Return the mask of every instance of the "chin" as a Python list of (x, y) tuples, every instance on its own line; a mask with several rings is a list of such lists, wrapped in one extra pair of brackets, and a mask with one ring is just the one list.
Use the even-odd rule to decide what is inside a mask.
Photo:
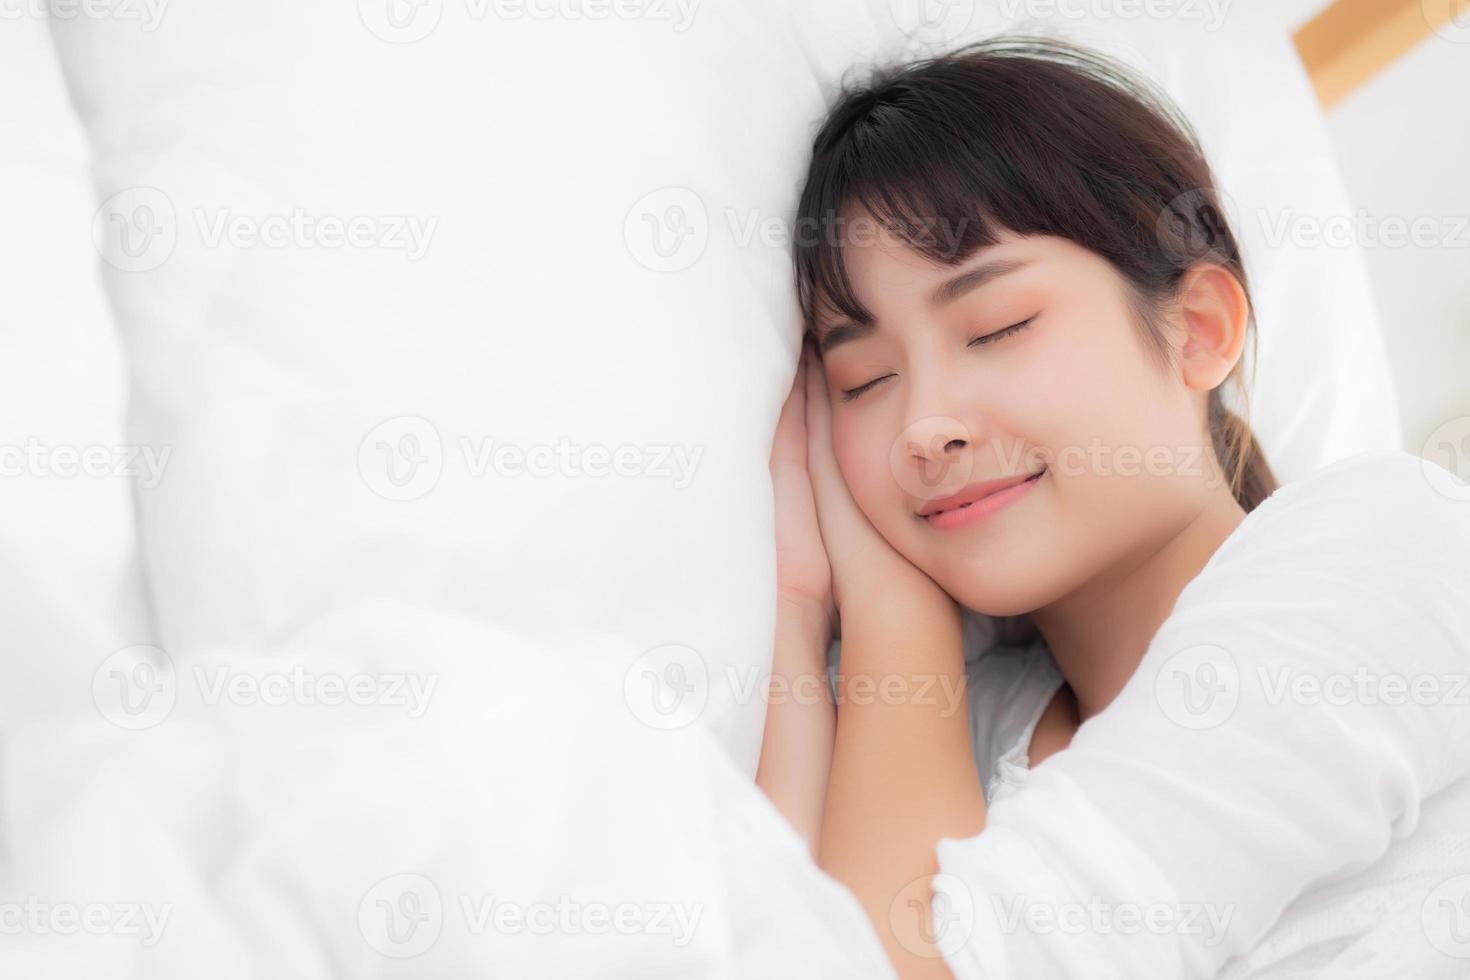
[(1045, 590), (1022, 575), (990, 572), (978, 573), (972, 568), (949, 568), (937, 573), (931, 571), (930, 575), (960, 604), (978, 613), (991, 616), (1016, 616), (1028, 614), (1045, 605), (1047, 601)]

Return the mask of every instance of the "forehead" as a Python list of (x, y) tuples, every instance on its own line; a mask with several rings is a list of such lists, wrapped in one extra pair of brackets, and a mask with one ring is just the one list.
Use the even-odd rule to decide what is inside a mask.
[[(882, 310), (952, 298), (943, 295), (943, 287), (973, 271), (999, 267), (999, 271), (1007, 271), (1006, 267), (1028, 264), (1049, 254), (1047, 236), (1023, 236), (1005, 229), (996, 229), (996, 241), (949, 262), (924, 254), (905, 237), (865, 213), (846, 223), (834, 250), (853, 296), (868, 315), (882, 320)], [(838, 323), (856, 319), (830, 301), (830, 297), (822, 296), (814, 312), (819, 333)]]

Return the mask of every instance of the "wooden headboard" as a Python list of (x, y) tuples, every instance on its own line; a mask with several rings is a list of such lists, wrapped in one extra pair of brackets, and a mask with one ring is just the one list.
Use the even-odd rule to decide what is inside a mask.
[[(1370, 77), (1454, 19), (1470, 17), (1470, 0), (1336, 0), (1294, 34), (1295, 44), (1324, 108), (1329, 108)], [(1463, 30), (1470, 41), (1470, 23)]]

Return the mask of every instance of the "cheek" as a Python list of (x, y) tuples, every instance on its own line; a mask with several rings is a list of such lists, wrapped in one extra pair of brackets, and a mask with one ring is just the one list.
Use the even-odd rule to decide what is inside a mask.
[(891, 501), (896, 485), (889, 470), (885, 448), (888, 444), (887, 437), (873, 421), (852, 415), (834, 417), (832, 434), (834, 453), (848, 489), (857, 505), (871, 518), (882, 512), (886, 503)]
[(1128, 335), (1138, 328), (1122, 317), (1104, 319), (1079, 313), (1069, 317), (1069, 329), (1056, 331), (1046, 338), (1046, 349), (1036, 351), (1023, 383), (1013, 394), (1024, 402), (1028, 437), (1053, 453), (1090, 453), (1098, 446), (1138, 445), (1149, 440), (1168, 397), (1161, 377), (1138, 349), (1135, 338)]

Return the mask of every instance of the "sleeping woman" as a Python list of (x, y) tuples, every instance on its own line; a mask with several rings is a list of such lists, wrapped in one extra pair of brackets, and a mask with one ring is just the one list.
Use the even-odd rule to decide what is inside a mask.
[[(1255, 327), (1246, 271), (1204, 155), (1189, 125), (1158, 91), (1112, 60), (1060, 42), (1006, 37), (879, 73), (841, 97), (819, 130), (800, 202), (794, 266), (807, 336), (771, 454), (778, 555), (778, 629), (758, 782), (826, 869), (862, 904), (901, 977), (1063, 977), (1470, 976), (1470, 502), (1443, 491), (1448, 474), (1401, 451), (1370, 452), (1281, 486), (1244, 418), (1243, 366)], [(830, 676), (827, 652), (840, 635), (840, 660)]]

